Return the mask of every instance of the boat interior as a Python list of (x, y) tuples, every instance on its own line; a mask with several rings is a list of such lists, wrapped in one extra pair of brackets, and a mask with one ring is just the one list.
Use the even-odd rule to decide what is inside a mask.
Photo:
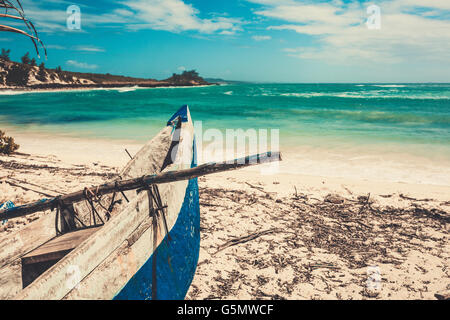
[(27, 287), (30, 284), (43, 273), (50, 268), (84, 241), (101, 228), (101, 226), (94, 226), (69, 232), (57, 237), (38, 247), (21, 258), (22, 272), (22, 280), (23, 288)]
[[(140, 189), (126, 191), (103, 195), (96, 192), (95, 188), (85, 188), (85, 197), (74, 203), (65, 204), (61, 202), (51, 211), (16, 234), (12, 234), (0, 240), (0, 299), (6, 299), (14, 297), (20, 291), (27, 287), (84, 242), (95, 235), (112, 217), (125, 209), (129, 203), (143, 191), (149, 192), (153, 198), (151, 211), (164, 210), (157, 186), (144, 186)], [(173, 151), (176, 155), (179, 133), (174, 132), (181, 128), (181, 117), (177, 117), (173, 122), (172, 126), (168, 125), (153, 139), (146, 144), (128, 163), (114, 180), (125, 180), (159, 173), (172, 163), (170, 155)], [(17, 272), (21, 269), (20, 276)]]

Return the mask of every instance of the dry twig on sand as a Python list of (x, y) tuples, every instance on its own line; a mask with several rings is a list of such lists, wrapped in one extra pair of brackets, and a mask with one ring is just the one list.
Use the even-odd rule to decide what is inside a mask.
[(221, 251), (229, 247), (244, 243), (253, 240), (262, 236), (265, 235), (271, 234), (279, 230), (275, 229), (269, 229), (271, 230), (267, 230), (260, 232), (253, 233), (246, 236), (241, 237), (233, 239), (232, 239), (221, 245), (215, 253), (216, 254)]

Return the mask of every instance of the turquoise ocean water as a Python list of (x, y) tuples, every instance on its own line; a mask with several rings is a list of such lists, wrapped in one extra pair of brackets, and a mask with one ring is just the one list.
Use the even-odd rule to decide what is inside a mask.
[(202, 120), (204, 129), (213, 128), (222, 129), (279, 129), (281, 148), (292, 150), (307, 148), (315, 148), (338, 152), (347, 150), (357, 155), (365, 150), (381, 153), (393, 153), (418, 157), (439, 164), (450, 162), (450, 84), (239, 84), (231, 85), (189, 88), (168, 88), (146, 89), (137, 88), (31, 93), (0, 92), (0, 126), (24, 132), (62, 133), (77, 137), (117, 139), (129, 139), (143, 142), (158, 132), (171, 114), (184, 104), (189, 104), (193, 120)]

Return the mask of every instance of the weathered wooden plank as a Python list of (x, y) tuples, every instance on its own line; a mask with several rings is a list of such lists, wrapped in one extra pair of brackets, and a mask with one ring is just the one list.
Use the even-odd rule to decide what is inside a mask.
[(55, 223), (55, 212), (50, 212), (16, 232), (4, 235), (0, 238), (0, 269), (18, 259), (25, 254), (53, 238), (56, 236)]
[[(68, 299), (83, 300), (112, 299), (120, 290), (148, 259), (152, 255), (154, 248), (154, 244), (153, 217), (146, 217), (134, 231), (130, 233), (117, 249), (115, 250), (93, 270), (76, 286), (63, 298)], [(185, 180), (171, 184), (167, 184), (160, 186), (160, 192), (163, 203), (167, 203), (168, 207), (166, 213), (166, 217), (169, 230), (175, 225), (179, 212), (181, 208), (188, 183)], [(161, 224), (160, 228), (156, 235), (156, 247), (162, 242), (166, 234)], [(140, 210), (146, 210), (149, 202), (144, 200), (140, 206)], [(148, 195), (142, 194), (143, 200)]]
[(93, 228), (89, 228), (67, 233), (61, 236), (55, 238), (46, 243), (32, 251), (22, 257), (22, 264), (30, 264), (60, 259), (80, 244), (94, 233), (99, 230), (100, 227), (95, 227)]
[(73, 272), (77, 272), (77, 278), (83, 279), (87, 275), (102, 261), (122, 243), (148, 216), (148, 206), (139, 207), (139, 212), (137, 209), (140, 198), (146, 196), (146, 194), (142, 194), (129, 202), (126, 208), (118, 214), (112, 217), (110, 221), (106, 224), (91, 237), (86, 240), (43, 274), (15, 297), (16, 300), (30, 299), (34, 300), (61, 299), (72, 289), (78, 284), (74, 281)]
[(0, 239), (0, 300), (9, 299), (15, 296), (22, 289), (21, 266), (21, 256), (55, 237), (56, 233), (54, 224), (55, 218), (55, 212), (50, 212), (16, 232), (2, 235)]

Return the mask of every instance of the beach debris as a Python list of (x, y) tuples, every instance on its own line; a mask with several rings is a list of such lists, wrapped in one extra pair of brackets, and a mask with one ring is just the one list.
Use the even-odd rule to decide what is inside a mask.
[(214, 204), (206, 202), (200, 202), (200, 206), (214, 207), (218, 207), (227, 208), (226, 206), (218, 204)]
[(273, 199), (273, 195), (277, 194), (274, 192), (269, 192), (265, 191), (263, 187), (256, 186), (251, 184), (247, 182), (244, 183), (246, 184), (252, 188), (257, 190), (265, 194), (265, 197), (268, 199)]
[(360, 209), (358, 213), (359, 214), (361, 214), (367, 206), (370, 206), (369, 199), (370, 201), (370, 192), (367, 196), (367, 197), (362, 196), (358, 197), (358, 200), (363, 203), (363, 204)]
[(260, 191), (266, 193), (266, 192), (263, 187), (256, 186), (251, 184), (247, 182), (244, 183), (246, 184), (252, 188)]
[[(200, 275), (197, 283), (209, 283), (198, 287), (195, 298), (200, 299), (210, 296), (219, 299), (232, 299), (242, 295), (260, 299), (287, 298), (310, 298), (370, 299), (389, 298), (394, 293), (385, 287), (383, 291), (366, 287), (366, 268), (375, 265), (388, 265), (398, 272), (405, 273), (409, 254), (424, 251), (423, 243), (433, 243), (437, 256), (448, 240), (438, 234), (445, 234), (449, 212), (444, 211), (437, 203), (420, 203), (404, 207), (385, 205), (370, 194), (362, 195), (351, 199), (341, 196), (333, 203), (328, 195), (322, 198), (303, 193), (295, 187), (290, 196), (267, 199), (264, 193), (227, 188), (200, 187), (201, 201), (208, 203), (201, 217), (201, 231), (202, 241), (209, 239), (209, 244), (205, 249), (203, 259), (209, 261), (198, 266)], [(246, 275), (241, 290), (219, 290), (223, 283), (210, 276), (211, 271), (221, 267), (223, 263), (216, 264), (216, 254), (221, 251), (228, 264)], [(252, 237), (259, 232), (242, 235), (238, 224), (224, 225), (224, 212), (220, 207), (216, 212), (214, 205), (227, 207), (226, 216), (232, 215), (233, 222), (252, 216), (252, 225), (246, 225), (254, 230), (275, 230), (270, 237)], [(213, 240), (218, 232), (229, 235), (218, 245)], [(253, 208), (245, 206), (246, 199), (251, 196), (258, 199)], [(418, 289), (404, 294), (413, 299), (420, 298)], [(304, 286), (314, 288), (314, 292), (304, 294)], [(434, 293), (423, 291), (424, 298), (430, 298)], [(395, 280), (399, 288), (403, 286), (401, 280)], [(222, 252), (232, 246), (234, 250)], [(249, 181), (254, 187), (258, 184)], [(275, 275), (267, 277), (271, 273)]]
[(294, 195), (294, 199), (298, 199), (299, 197), (298, 196), (298, 192), (296, 187), (294, 184), (294, 188), (295, 194)]
[(341, 204), (345, 202), (345, 199), (341, 196), (337, 194), (328, 194), (324, 199), (325, 202), (327, 202), (335, 204)]
[(7, 180), (3, 180), (1, 181), (10, 184), (11, 186), (18, 187), (26, 191), (31, 191), (42, 195), (48, 197), (54, 197), (58, 195), (56, 194), (49, 194), (43, 191), (38, 190), (32, 187), (26, 186), (25, 186), (22, 184), (17, 183)]
[(221, 251), (227, 248), (250, 241), (265, 235), (271, 234), (279, 230), (275, 229), (270, 229), (261, 232), (257, 232), (244, 236), (237, 238), (232, 239), (221, 245), (215, 253), (216, 254)]
[(341, 185), (343, 189), (345, 189), (347, 193), (350, 193), (348, 194), (353, 195), (353, 192), (344, 185)]
[(369, 288), (367, 287), (363, 289), (362, 295), (369, 298), (377, 298), (379, 296), (380, 292), (381, 291), (374, 288)]
[(101, 172), (98, 171), (98, 169), (95, 171), (89, 169), (91, 168), (84, 166), (75, 166), (69, 167), (53, 166), (36, 164), (36, 160), (32, 163), (27, 163), (19, 161), (13, 160), (6, 161), (0, 160), (0, 167), (4, 169), (16, 171), (19, 170), (31, 171), (38, 170), (42, 170), (46, 171), (51, 174), (56, 173), (62, 172), (69, 176), (69, 175), (78, 177), (82, 176), (99, 177), (103, 177), (109, 179), (109, 180), (117, 176), (117, 173), (114, 173), (113, 170), (109, 170)]
[[(50, 191), (55, 194), (52, 196), (55, 196), (61, 194), (61, 192), (53, 189), (51, 189), (45, 186), (38, 185), (34, 183), (27, 181), (26, 181), (9, 176), (5, 178), (9, 179), (7, 180), (12, 180), (16, 182), (17, 183), (21, 183), (33, 186), (35, 187), (44, 189)], [(1, 178), (0, 178), (1, 181), (3, 179)], [(37, 193), (39, 193), (38, 191)]]
[(321, 263), (315, 263), (311, 264), (311, 263), (308, 264), (308, 268), (311, 270), (313, 270), (321, 268), (338, 269), (340, 268), (336, 266), (331, 263), (323, 262), (319, 262)]
[(407, 196), (403, 194), (400, 194), (399, 197), (405, 200), (416, 201), (421, 202), (425, 202), (432, 201), (432, 199), (418, 199)]
[(272, 300), (286, 300), (286, 298), (277, 294), (269, 294), (262, 291), (258, 289), (255, 293), (256, 297), (258, 298), (262, 297), (266, 298), (270, 298)]
[(127, 149), (125, 147), (125, 150), (130, 159), (134, 159), (133, 158)]
[(436, 299), (441, 300), (450, 300), (450, 292), (446, 292), (448, 293), (436, 293), (435, 295)]

